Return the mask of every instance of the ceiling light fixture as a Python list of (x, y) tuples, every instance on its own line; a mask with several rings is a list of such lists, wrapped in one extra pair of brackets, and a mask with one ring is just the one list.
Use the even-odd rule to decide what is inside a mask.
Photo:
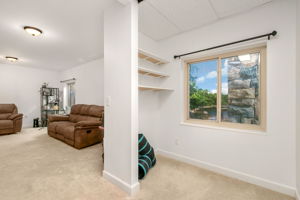
[(15, 62), (18, 61), (18, 58), (9, 56), (4, 57), (7, 58), (5, 59), (11, 62)]
[(27, 33), (33, 36), (38, 36), (42, 34), (43, 33), (42, 30), (38, 29), (39, 28), (29, 26), (25, 26), (24, 29)]

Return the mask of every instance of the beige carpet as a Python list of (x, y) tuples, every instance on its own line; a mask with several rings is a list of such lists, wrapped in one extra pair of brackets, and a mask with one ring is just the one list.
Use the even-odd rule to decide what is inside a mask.
[(125, 193), (104, 179), (103, 180), (101, 172), (103, 167), (101, 155), (102, 150), (101, 145), (97, 145), (87, 148), (81, 150), (77, 150), (61, 142), (49, 137), (46, 133), (46, 129), (41, 130), (35, 129), (24, 129), (22, 133), (0, 137), (0, 199), (3, 200), (113, 200), (124, 200), (128, 199), (137, 200), (292, 200), (293, 198), (283, 195), (249, 184), (200, 169), (196, 167), (158, 156), (158, 163), (150, 172), (145, 180), (141, 181), (141, 191), (137, 196), (129, 198)]

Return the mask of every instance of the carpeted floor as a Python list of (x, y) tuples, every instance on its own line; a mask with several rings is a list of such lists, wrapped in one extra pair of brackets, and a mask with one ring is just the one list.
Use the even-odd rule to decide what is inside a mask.
[(157, 164), (149, 173), (145, 180), (141, 181), (141, 192), (136, 196), (130, 198), (122, 191), (104, 179), (101, 173), (103, 167), (101, 155), (102, 152), (101, 145), (96, 145), (81, 150), (77, 150), (59, 141), (49, 137), (46, 133), (46, 129), (24, 129), (22, 133), (4, 136), (0, 136), (0, 200), (97, 200), (152, 200), (292, 200), (293, 198), (233, 179), (229, 178), (179, 162), (159, 156)]

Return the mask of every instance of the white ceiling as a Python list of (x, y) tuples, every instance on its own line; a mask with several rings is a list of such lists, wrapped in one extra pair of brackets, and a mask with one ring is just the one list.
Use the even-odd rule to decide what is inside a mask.
[[(57, 70), (63, 70), (99, 58), (103, 56), (103, 12), (105, 8), (116, 1), (113, 0), (0, 0), (0, 63), (9, 63), (3, 58), (6, 56), (13, 56), (21, 59), (15, 64), (25, 66)], [(155, 40), (161, 40), (189, 30), (203, 26), (228, 16), (246, 11), (271, 1), (273, 0), (145, 0), (140, 4), (139, 19), (140, 31)], [(34, 26), (43, 30), (44, 34), (39, 37), (33, 37), (24, 32), (23, 26)]]
[(229, 16), (247, 11), (272, 1), (273, 0), (145, 0), (140, 4), (139, 19), (139, 24), (141, 32), (155, 40), (161, 40), (208, 24)]
[[(0, 63), (9, 63), (3, 58), (6, 56), (14, 56), (20, 59), (16, 64), (26, 66), (58, 70), (62, 70), (103, 56), (103, 11), (113, 0), (0, 0)], [(33, 37), (22, 30), (25, 25), (38, 27), (43, 30), (44, 34), (39, 37)]]

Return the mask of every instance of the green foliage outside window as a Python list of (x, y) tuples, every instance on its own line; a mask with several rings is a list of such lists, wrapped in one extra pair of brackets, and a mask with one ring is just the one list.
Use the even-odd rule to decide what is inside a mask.
[[(195, 82), (191, 81), (190, 82), (189, 92), (190, 96), (190, 109), (192, 110), (196, 109), (200, 107), (209, 107), (216, 106), (217, 104), (217, 94), (215, 93), (211, 93), (210, 91), (203, 89), (198, 89), (196, 86)], [(222, 104), (225, 105), (227, 104), (228, 100), (228, 95), (226, 95), (222, 94)]]

